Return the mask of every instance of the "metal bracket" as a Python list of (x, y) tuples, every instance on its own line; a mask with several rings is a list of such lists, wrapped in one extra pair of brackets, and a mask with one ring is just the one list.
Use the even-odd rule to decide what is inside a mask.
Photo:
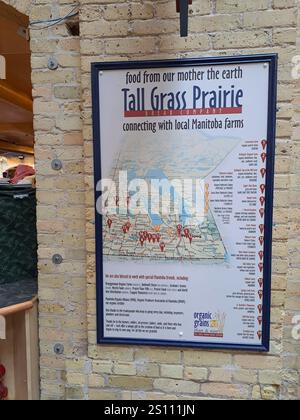
[(62, 355), (64, 352), (64, 347), (63, 345), (58, 343), (59, 344), (55, 344), (54, 349), (54, 353), (57, 355)]
[(188, 6), (192, 4), (192, 0), (176, 0), (176, 8), (178, 13), (180, 13), (180, 36), (183, 37), (187, 37), (188, 35)]
[(53, 264), (58, 265), (62, 264), (63, 260), (63, 257), (59, 254), (55, 254), (54, 256), (53, 254), (52, 260)]
[(58, 62), (56, 58), (54, 57), (50, 57), (48, 60), (48, 68), (51, 70), (57, 70), (58, 66)]
[(63, 166), (62, 161), (58, 159), (54, 159), (51, 163), (51, 166), (53, 170), (57, 171), (61, 170)]

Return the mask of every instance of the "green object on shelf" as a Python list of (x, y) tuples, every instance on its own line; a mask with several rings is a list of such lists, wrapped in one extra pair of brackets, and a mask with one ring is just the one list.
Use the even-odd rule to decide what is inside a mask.
[(0, 284), (10, 283), (20, 280), (32, 280), (37, 278), (37, 240), (36, 217), (36, 191), (30, 186), (26, 186), (0, 185)]

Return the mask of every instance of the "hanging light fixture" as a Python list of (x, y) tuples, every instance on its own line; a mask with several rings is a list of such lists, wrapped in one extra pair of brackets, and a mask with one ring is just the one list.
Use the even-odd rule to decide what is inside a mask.
[(188, 6), (192, 4), (192, 0), (176, 0), (176, 7), (177, 13), (180, 13), (180, 33), (181, 37), (186, 37), (188, 34)]

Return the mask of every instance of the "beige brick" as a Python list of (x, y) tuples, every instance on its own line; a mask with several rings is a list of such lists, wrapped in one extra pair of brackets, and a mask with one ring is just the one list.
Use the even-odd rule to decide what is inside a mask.
[(159, 379), (155, 379), (154, 382), (154, 388), (165, 392), (185, 393), (196, 394), (198, 393), (200, 388), (198, 384), (194, 382), (190, 381), (182, 380), (166, 379), (163, 378)]
[(252, 399), (255, 400), (261, 400), (262, 396), (261, 395), (261, 389), (259, 385), (255, 385), (252, 390)]
[(187, 365), (198, 366), (218, 366), (229, 365), (231, 362), (231, 355), (229, 354), (215, 352), (203, 351), (193, 351), (189, 350), (184, 352), (184, 361)]
[(193, 50), (200, 50), (205, 51), (210, 49), (210, 40), (207, 34), (192, 34), (185, 38), (180, 38), (176, 35), (168, 35), (160, 36), (159, 41), (159, 47), (160, 51), (165, 52), (177, 52)]
[(67, 372), (67, 381), (69, 385), (82, 385), (85, 383), (86, 379), (85, 375), (78, 373), (71, 372)]
[(184, 368), (184, 378), (186, 379), (199, 381), (203, 381), (207, 380), (208, 376), (208, 370), (205, 368), (189, 366)]
[(116, 388), (121, 388), (129, 390), (149, 390), (153, 388), (153, 380), (149, 378), (140, 377), (122, 376), (110, 376), (109, 379), (109, 385)]
[(253, 383), (253, 384), (257, 382), (257, 374), (255, 370), (252, 370), (241, 369), (233, 371), (233, 378), (234, 382), (239, 382), (251, 384)]
[(264, 47), (270, 45), (271, 41), (271, 34), (266, 31), (256, 31), (244, 30), (242, 31), (237, 31), (222, 33), (218, 33), (213, 36), (213, 45), (214, 49), (246, 48), (253, 47)]
[(110, 55), (123, 54), (133, 54), (150, 53), (155, 51), (156, 45), (156, 39), (152, 37), (146, 37), (142, 39), (141, 38), (117, 39), (111, 39), (105, 41), (105, 50), (106, 54)]
[(66, 390), (66, 399), (69, 400), (80, 400), (84, 399), (84, 392), (82, 388), (80, 387), (67, 387)]
[(278, 398), (278, 387), (272, 386), (264, 386), (262, 389), (262, 399), (265, 400), (277, 400)]
[(132, 24), (131, 32), (133, 36), (139, 35), (170, 34), (175, 32), (178, 28), (178, 22), (173, 20), (162, 20), (164, 21), (150, 20), (145, 21), (143, 20), (134, 20)]
[(280, 375), (280, 371), (265, 370), (260, 372), (259, 373), (259, 382), (262, 384), (276, 385), (280, 385), (281, 381)]
[(209, 381), (216, 382), (231, 382), (232, 376), (232, 372), (230, 369), (216, 368), (211, 368), (210, 371), (209, 377)]
[(217, 12), (223, 12), (227, 13), (232, 12), (242, 12), (256, 10), (263, 10), (268, 8), (269, 4), (268, 0), (252, 0), (251, 2), (247, 2), (242, 0), (224, 0), (216, 3), (216, 8)]
[(220, 383), (208, 383), (201, 385), (201, 393), (207, 396), (209, 395), (215, 397), (223, 397), (241, 399), (247, 399), (249, 395), (249, 387), (245, 385), (226, 384)]
[(80, 27), (82, 35), (87, 36), (99, 37), (104, 36), (123, 36), (127, 35), (128, 31), (128, 23), (123, 21), (112, 22), (108, 22), (104, 20), (98, 20), (94, 22), (82, 22)]
[(234, 359), (236, 365), (242, 368), (249, 369), (276, 369), (276, 368), (280, 369), (281, 365), (280, 358), (271, 356), (259, 355), (254, 355), (248, 354), (250, 355), (243, 355), (235, 356)]
[(284, 26), (290, 27), (295, 25), (296, 19), (295, 10), (291, 9), (283, 12), (281, 10), (265, 11), (257, 13), (258, 12), (245, 13), (243, 16), (244, 26), (253, 28), (270, 27), (277, 27)]
[(150, 348), (150, 349), (139, 348), (136, 352), (135, 359), (138, 361), (152, 362), (161, 363), (166, 363), (179, 364), (181, 361), (181, 352), (177, 350), (169, 350), (159, 349), (161, 348), (154, 349)]
[(166, 378), (170, 378), (179, 379), (183, 378), (183, 367), (179, 365), (174, 365), (162, 364), (161, 367), (161, 376)]
[(137, 370), (137, 374), (138, 376), (151, 377), (158, 377), (160, 376), (160, 372), (159, 365), (154, 363), (147, 363), (141, 362), (143, 363), (137, 362), (136, 365)]
[(110, 390), (96, 389), (90, 389), (89, 392), (89, 399), (92, 400), (116, 400), (121, 399), (121, 392), (119, 391)]
[(294, 44), (296, 39), (296, 31), (293, 29), (288, 29), (284, 28), (280, 29), (275, 28), (273, 31), (273, 42), (276, 44)]
[[(155, 8), (156, 10), (155, 16), (162, 19), (169, 18), (177, 18), (178, 20), (178, 15), (176, 11), (176, 6), (175, 8), (173, 0), (158, 2), (157, 3)], [(212, 8), (210, 0), (194, 0), (192, 6), (190, 7), (190, 11), (191, 15), (203, 15), (210, 14)]]
[(94, 359), (108, 360), (123, 361), (132, 361), (133, 359), (133, 349), (129, 348), (125, 348), (106, 346), (94, 346), (90, 347), (90, 357)]
[(88, 378), (88, 383), (90, 387), (94, 388), (98, 387), (97, 388), (103, 387), (105, 383), (104, 378), (98, 374), (90, 374)]
[(114, 373), (118, 375), (136, 375), (136, 367), (134, 363), (120, 363), (116, 362), (114, 366)]
[(189, 32), (202, 32), (204, 33), (209, 32), (221, 32), (233, 30), (241, 28), (242, 24), (239, 14), (233, 14), (231, 15), (221, 15), (199, 16), (194, 16), (189, 19)]

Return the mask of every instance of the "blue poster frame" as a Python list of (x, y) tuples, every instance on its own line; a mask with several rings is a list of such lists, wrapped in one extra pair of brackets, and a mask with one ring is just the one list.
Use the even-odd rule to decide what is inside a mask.
[[(268, 352), (270, 348), (271, 287), (272, 259), (272, 237), (274, 181), (275, 147), (277, 100), (277, 76), (278, 54), (257, 54), (255, 55), (241, 55), (226, 57), (212, 57), (147, 61), (97, 62), (91, 64), (92, 84), (92, 101), (93, 135), (95, 194), (95, 218), (96, 252), (97, 336), (97, 344), (160, 346), (183, 348), (192, 348), (234, 350), (262, 352)], [(198, 67), (211, 65), (246, 64), (250, 63), (265, 63), (269, 66), (268, 117), (267, 125), (268, 149), (266, 167), (265, 220), (263, 273), (264, 283), (263, 291), (262, 328), (262, 345), (253, 345), (233, 343), (207, 343), (203, 342), (163, 340), (124, 338), (109, 338), (104, 336), (103, 269), (102, 216), (96, 212), (96, 203), (101, 194), (96, 190), (96, 186), (101, 177), (101, 132), (99, 74), (107, 70), (127, 70), (184, 67)]]

